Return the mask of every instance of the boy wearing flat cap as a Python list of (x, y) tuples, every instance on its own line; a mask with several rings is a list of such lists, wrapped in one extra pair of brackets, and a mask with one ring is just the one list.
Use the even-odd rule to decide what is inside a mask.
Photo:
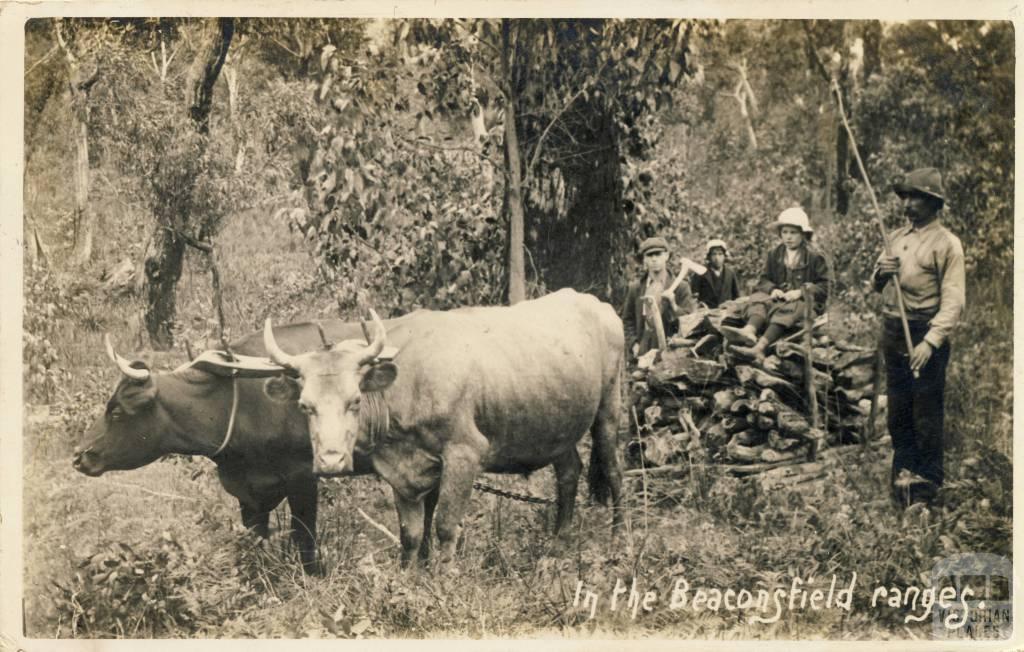
[[(813, 233), (808, 217), (801, 208), (795, 207), (784, 210), (770, 227), (777, 230), (781, 243), (768, 253), (764, 269), (754, 292), (739, 316), (746, 323), (741, 327), (722, 326), (722, 334), (734, 345), (733, 350), (759, 363), (763, 362), (768, 347), (788, 331), (804, 326), (805, 302), (812, 301), (815, 314), (821, 314), (824, 310), (832, 278), (831, 271), (823, 254), (810, 244)], [(805, 296), (805, 287), (811, 296)]]
[[(960, 239), (939, 222), (939, 214), (946, 201), (939, 171), (933, 167), (912, 170), (892, 190), (903, 199), (903, 210), (909, 224), (890, 234), (891, 255), (881, 254), (875, 266), (872, 284), (883, 296), (882, 346), (886, 365), (888, 401), (888, 426), (894, 451), (891, 477), (894, 494), (898, 502), (932, 501), (943, 482), (944, 392), (946, 369), (950, 354), (949, 336), (960, 319), (965, 303), (965, 268), (963, 248)], [(894, 282), (900, 284), (913, 348), (909, 356), (900, 318)]]
[(684, 282), (674, 283), (667, 269), (669, 254), (667, 241), (661, 237), (649, 237), (641, 243), (638, 254), (644, 268), (644, 273), (641, 278), (630, 283), (625, 302), (620, 312), (625, 328), (627, 349), (634, 350), (634, 355), (639, 356), (658, 346), (656, 332), (643, 297), (649, 296), (660, 302), (661, 317), (666, 337), (674, 335), (678, 328), (678, 317), (693, 311), (696, 307), (689, 284)]

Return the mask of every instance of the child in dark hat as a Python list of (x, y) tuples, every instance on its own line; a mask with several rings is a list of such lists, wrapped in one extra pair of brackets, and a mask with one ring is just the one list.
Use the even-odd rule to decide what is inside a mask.
[(625, 302), (619, 314), (625, 325), (627, 349), (635, 350), (635, 355), (640, 356), (658, 345), (656, 334), (644, 297), (651, 297), (659, 303), (663, 327), (667, 338), (678, 331), (678, 317), (693, 311), (696, 307), (688, 282), (679, 283), (670, 293), (672, 279), (667, 270), (669, 255), (667, 241), (661, 237), (649, 237), (641, 243), (638, 255), (644, 267), (644, 273), (639, 279), (630, 283)]

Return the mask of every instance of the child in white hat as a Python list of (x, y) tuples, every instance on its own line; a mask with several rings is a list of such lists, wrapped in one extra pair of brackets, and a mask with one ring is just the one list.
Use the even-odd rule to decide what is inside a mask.
[(732, 268), (726, 264), (729, 258), (727, 246), (723, 240), (715, 238), (707, 242), (705, 259), (707, 270), (702, 274), (691, 276), (691, 285), (693, 293), (697, 300), (709, 308), (716, 308), (725, 302), (738, 298), (740, 294), (738, 276)]
[[(771, 226), (778, 231), (781, 243), (768, 253), (764, 270), (754, 292), (738, 317), (744, 322), (742, 327), (722, 326), (722, 334), (734, 345), (733, 350), (760, 363), (764, 359), (768, 346), (780, 338), (785, 332), (804, 326), (805, 301), (812, 301), (815, 314), (824, 312), (832, 274), (825, 257), (809, 243), (814, 235), (808, 217), (801, 208), (796, 207), (784, 210)], [(810, 295), (805, 297), (805, 286)]]

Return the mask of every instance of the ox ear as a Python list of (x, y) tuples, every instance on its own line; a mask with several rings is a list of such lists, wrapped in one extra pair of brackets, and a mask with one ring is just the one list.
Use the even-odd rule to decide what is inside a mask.
[(264, 382), (263, 389), (265, 394), (271, 399), (280, 402), (292, 402), (298, 400), (301, 392), (301, 387), (298, 381), (291, 377), (284, 375), (269, 378)]
[(364, 393), (382, 391), (391, 385), (396, 379), (398, 372), (397, 366), (391, 362), (378, 362), (370, 366), (364, 373), (360, 381), (360, 391)]
[(157, 392), (156, 386), (151, 377), (141, 381), (128, 379), (120, 388), (117, 394), (118, 401), (126, 413), (130, 415), (136, 414), (142, 411), (156, 398)]

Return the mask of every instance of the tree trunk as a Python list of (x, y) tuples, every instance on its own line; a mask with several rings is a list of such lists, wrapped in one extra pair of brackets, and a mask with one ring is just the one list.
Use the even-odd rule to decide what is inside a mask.
[(215, 20), (207, 20), (202, 33), (203, 44), (189, 69), (185, 84), (186, 102), (191, 117), (199, 133), (206, 134), (209, 130), (209, 117), (211, 111), (214, 85), (224, 64), (234, 31), (234, 21), (228, 17)]
[(238, 84), (237, 73), (235, 67), (226, 62), (223, 67), (226, 82), (228, 90), (229, 114), (230, 119), (234, 122), (236, 116), (237, 96)]
[[(173, 327), (176, 315), (176, 286), (181, 274), (186, 242), (168, 227), (184, 228), (197, 226), (202, 238), (209, 230), (209, 224), (189, 225), (187, 215), (176, 220), (175, 216), (157, 215), (158, 223), (145, 258), (146, 327), (154, 350), (166, 350), (173, 346)], [(214, 84), (223, 66), (234, 30), (233, 19), (208, 19), (203, 29), (202, 42), (189, 69), (186, 81), (186, 106), (195, 128), (201, 134), (208, 134)], [(206, 145), (204, 138), (196, 155), (203, 156)]]
[(881, 52), (882, 29), (881, 22), (877, 20), (866, 21), (862, 35), (863, 43), (863, 63), (862, 72), (865, 85), (872, 75), (881, 72)]
[(76, 264), (86, 264), (92, 257), (95, 217), (89, 203), (89, 151), (87, 119), (82, 119), (79, 111), (73, 106), (72, 110), (75, 147), (74, 181), (75, 193), (75, 202), (73, 215), (74, 233), (74, 247), (72, 256)]
[(166, 229), (158, 228), (150, 242), (144, 265), (146, 286), (145, 295), (147, 306), (145, 322), (152, 347), (156, 350), (169, 350), (173, 345), (173, 327), (176, 315), (176, 285), (181, 276), (185, 247), (184, 241)]
[(65, 40), (60, 20), (54, 20), (54, 32), (58, 42), (65, 55), (70, 96), (71, 122), (75, 145), (75, 160), (73, 170), (73, 179), (75, 191), (75, 203), (73, 211), (73, 228), (74, 240), (72, 258), (75, 263), (82, 264), (87, 263), (92, 257), (94, 225), (94, 215), (89, 206), (89, 144), (88, 139), (89, 93), (99, 76), (99, 66), (95, 64), (88, 73), (84, 70), (79, 56), (74, 53), (72, 44)]
[(503, 39), (503, 69), (508, 92), (505, 110), (505, 127), (506, 169), (508, 176), (506, 187), (506, 203), (509, 221), (508, 254), (509, 292), (508, 297), (510, 305), (520, 302), (526, 298), (524, 245), (524, 213), (522, 191), (522, 179), (521, 156), (518, 139), (515, 107), (516, 103), (515, 88), (511, 72), (514, 45), (511, 41), (511, 21), (505, 18), (502, 23)]
[(45, 75), (42, 90), (37, 94), (32, 96), (31, 101), (26, 93), (26, 104), (24, 114), (24, 144), (25, 168), (27, 169), (31, 160), (39, 145), (37, 138), (40, 128), (45, 124), (50, 124), (42, 116), (51, 97), (58, 88), (61, 80), (59, 75), (51, 72), (46, 68), (42, 68), (37, 74)]
[[(850, 180), (851, 176), (850, 163), (851, 156), (849, 136), (837, 113), (835, 123), (836, 121), (835, 174), (836, 210), (837, 215), (846, 215), (849, 209), (850, 193)], [(844, 107), (847, 107), (849, 121), (853, 119), (850, 97), (848, 90), (849, 76), (848, 67), (845, 60), (837, 76), (839, 91), (842, 95)]]

